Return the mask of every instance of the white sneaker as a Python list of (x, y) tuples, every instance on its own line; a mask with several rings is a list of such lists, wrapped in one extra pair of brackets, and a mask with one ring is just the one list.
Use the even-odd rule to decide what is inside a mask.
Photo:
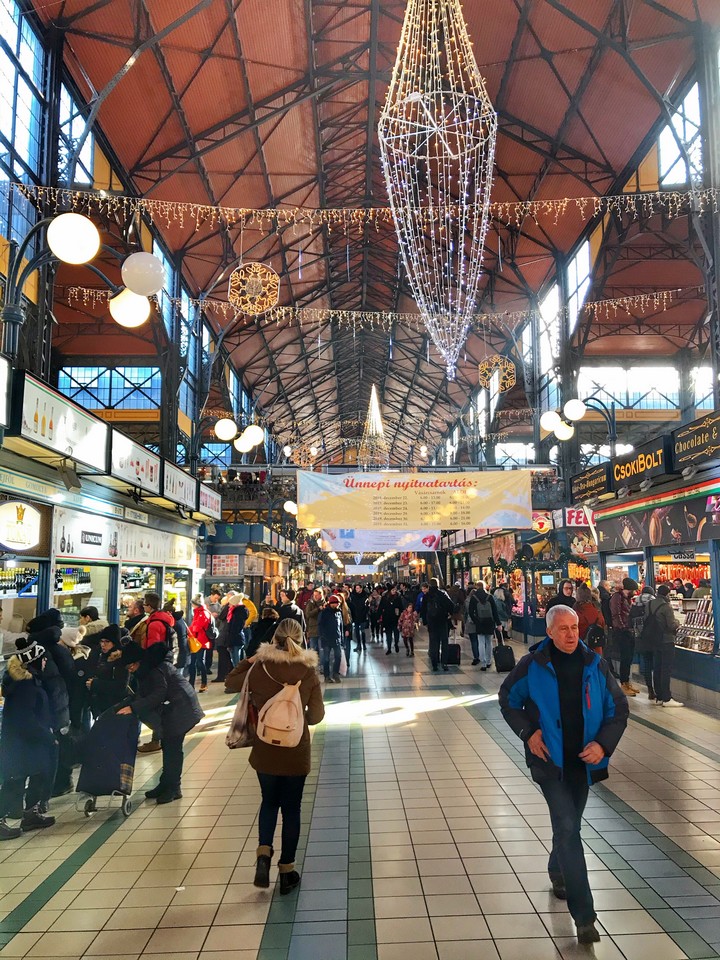
[(671, 699), (662, 703), (662, 706), (665, 707), (676, 708), (685, 706), (684, 704), (673, 699)]

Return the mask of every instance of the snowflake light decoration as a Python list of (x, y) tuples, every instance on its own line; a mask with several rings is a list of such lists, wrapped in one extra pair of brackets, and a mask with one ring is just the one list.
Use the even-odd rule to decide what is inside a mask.
[(257, 262), (251, 262), (242, 265), (234, 270), (230, 276), (228, 296), (229, 301), (241, 312), (253, 316), (260, 315), (276, 306), (279, 299), (280, 277), (273, 268)]
[(490, 388), (494, 372), (499, 371), (498, 392), (506, 392), (516, 385), (516, 367), (512, 360), (496, 353), (484, 359), (478, 364), (479, 384), (482, 388)]
[(379, 138), (384, 175), (405, 270), (429, 334), (445, 361), (448, 379), (454, 380), (457, 362), (475, 313), (485, 235), (488, 223), (497, 120), (471, 47), (459, 0), (409, 0), (393, 74), (379, 125)]

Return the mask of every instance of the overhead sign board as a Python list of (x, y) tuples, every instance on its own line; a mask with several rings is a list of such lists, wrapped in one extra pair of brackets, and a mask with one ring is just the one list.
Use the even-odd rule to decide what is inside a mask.
[(165, 498), (192, 511), (197, 510), (197, 489), (198, 483), (196, 479), (172, 463), (164, 461), (162, 494)]
[(672, 473), (672, 458), (668, 436), (663, 436), (634, 449), (631, 453), (614, 459), (611, 463), (613, 489), (616, 491), (624, 487), (635, 487), (645, 480)]
[(586, 470), (570, 479), (571, 498), (574, 503), (581, 503), (592, 498), (598, 497), (611, 492), (611, 475), (609, 462), (604, 462)]
[(673, 431), (672, 436), (673, 461), (676, 470), (681, 471), (687, 467), (704, 467), (720, 460), (720, 411), (713, 411), (685, 426), (679, 428)]
[(222, 519), (222, 499), (221, 495), (211, 488), (201, 483), (199, 485), (199, 505), (198, 509), (200, 513), (213, 519)]
[(126, 481), (133, 486), (150, 493), (159, 494), (160, 490), (160, 475), (161, 461), (160, 457), (154, 454), (122, 433), (116, 430), (112, 430), (111, 447), (111, 475), (117, 479)]
[(108, 464), (109, 427), (106, 423), (26, 373), (18, 381), (14, 420), (9, 434), (42, 447), (72, 461), (100, 472), (106, 472)]

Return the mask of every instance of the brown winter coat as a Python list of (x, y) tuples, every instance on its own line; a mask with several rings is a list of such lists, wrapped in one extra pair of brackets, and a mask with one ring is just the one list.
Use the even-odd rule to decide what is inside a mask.
[(300, 743), (293, 748), (275, 746), (256, 739), (251, 751), (249, 761), (252, 767), (260, 773), (285, 776), (306, 776), (311, 770), (311, 745), (308, 725), (318, 724), (323, 718), (325, 711), (319, 679), (316, 668), (318, 659), (314, 651), (304, 649), (301, 657), (292, 659), (273, 643), (263, 643), (251, 661), (243, 660), (225, 679), (226, 691), (240, 692), (247, 672), (254, 665), (249, 681), (250, 693), (253, 704), (260, 710), (264, 703), (280, 691), (282, 683), (296, 683), (301, 680), (300, 695), (305, 711), (305, 727)]

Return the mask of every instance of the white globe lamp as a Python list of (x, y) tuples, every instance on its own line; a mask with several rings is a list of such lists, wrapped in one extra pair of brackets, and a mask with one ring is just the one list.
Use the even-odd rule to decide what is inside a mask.
[(128, 289), (139, 295), (148, 297), (159, 293), (165, 283), (165, 273), (163, 265), (159, 258), (152, 253), (144, 252), (139, 252), (129, 255), (122, 265), (121, 272), (123, 282)]
[(570, 440), (573, 436), (575, 432), (575, 428), (570, 424), (561, 421), (554, 429), (554, 434), (558, 440), (565, 441)]
[(237, 451), (241, 453), (247, 453), (251, 451), (253, 447), (253, 444), (249, 443), (243, 432), (238, 438), (234, 440), (234, 446)]
[(286, 512), (292, 515), (297, 515), (298, 511), (297, 504), (293, 501), (289, 500), (284, 503), (283, 508)]
[(314, 445), (309, 448), (309, 452), (312, 457), (316, 457), (318, 453), (318, 448)]
[(52, 253), (61, 261), (70, 264), (85, 264), (94, 258), (100, 247), (100, 235), (94, 223), (88, 218), (80, 214), (72, 213), (66, 213), (58, 216), (49, 225), (47, 231), (47, 243)]
[(290, 457), (292, 454), (293, 450), (291, 446), (286, 444), (283, 448), (283, 453), (285, 457)]
[(547, 432), (553, 432), (562, 421), (560, 415), (555, 410), (549, 410), (542, 414), (540, 421), (540, 426)]
[(130, 329), (142, 326), (149, 318), (151, 311), (151, 303), (146, 297), (139, 296), (128, 289), (124, 289), (109, 301), (109, 310), (112, 317), (120, 326)]
[(584, 402), (577, 397), (566, 402), (563, 408), (563, 412), (566, 419), (570, 421), (578, 421), (582, 419), (586, 412), (587, 408)]
[(237, 427), (234, 421), (230, 418), (220, 418), (214, 426), (214, 432), (216, 437), (221, 441), (228, 442), (234, 439), (237, 434)]
[(244, 431), (244, 435), (253, 446), (257, 446), (263, 442), (265, 437), (264, 430), (256, 424), (250, 424)]

